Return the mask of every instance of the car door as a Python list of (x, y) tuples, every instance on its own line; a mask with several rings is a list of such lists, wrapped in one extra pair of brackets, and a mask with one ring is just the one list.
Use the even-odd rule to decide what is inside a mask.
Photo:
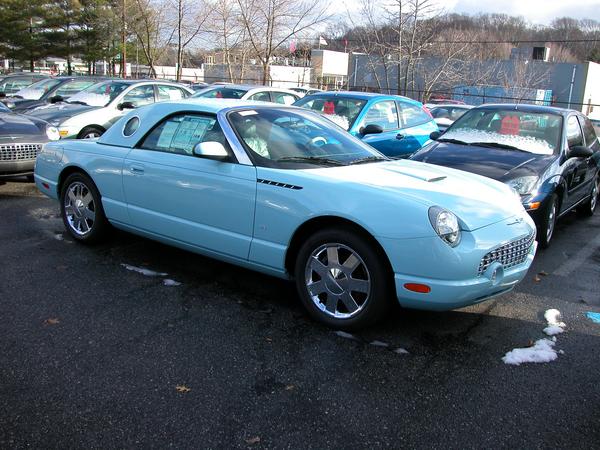
[(583, 188), (584, 193), (588, 193), (591, 188), (591, 184), (595, 177), (598, 171), (598, 166), (600, 154), (600, 142), (599, 142), (594, 128), (590, 120), (586, 117), (582, 115), (578, 115), (578, 119), (583, 132), (584, 138), (585, 146), (591, 149), (594, 153), (592, 157), (588, 158), (587, 162), (588, 162), (586, 169), (585, 185)]
[(412, 153), (423, 147), (430, 139), (430, 134), (434, 131), (438, 131), (438, 128), (433, 118), (424, 110), (422, 106), (404, 101), (398, 101), (400, 124), (401, 129), (399, 134), (403, 136), (402, 140), (405, 145), (406, 151)]
[(271, 102), (271, 97), (269, 92), (267, 91), (260, 91), (254, 93), (249, 96), (248, 96), (247, 100), (256, 101)]
[(124, 163), (123, 185), (132, 225), (141, 230), (207, 251), (247, 260), (252, 236), (256, 190), (256, 170), (254, 166), (238, 164), (233, 157), (231, 161), (220, 161), (201, 158), (193, 154), (193, 147), (200, 142), (217, 141), (230, 148), (215, 116), (192, 113), (181, 113), (166, 118), (145, 137), (128, 155)]
[(368, 105), (356, 129), (361, 133), (362, 128), (372, 124), (381, 126), (384, 132), (372, 134), (361, 134), (357, 135), (366, 143), (370, 145), (389, 157), (401, 157), (410, 152), (407, 149), (406, 140), (404, 143), (400, 135), (397, 106), (395, 100), (381, 100)]
[(585, 145), (583, 134), (576, 114), (571, 114), (567, 119), (566, 129), (567, 139), (567, 160), (565, 161), (563, 173), (567, 184), (567, 197), (565, 203), (561, 208), (562, 211), (572, 207), (576, 203), (583, 199), (587, 193), (585, 189), (589, 163), (589, 158), (568, 157), (569, 149), (577, 146), (581, 146)]

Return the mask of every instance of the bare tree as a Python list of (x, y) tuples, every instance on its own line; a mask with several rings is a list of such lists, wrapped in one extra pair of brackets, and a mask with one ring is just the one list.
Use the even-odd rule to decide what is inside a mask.
[(167, 19), (167, 4), (156, 0), (132, 0), (127, 5), (125, 16), (128, 21), (128, 27), (136, 37), (149, 66), (149, 75), (156, 78), (156, 72), (155, 67), (157, 61), (164, 53), (168, 45), (172, 42), (176, 29), (171, 26)]
[(329, 17), (326, 4), (321, 0), (237, 0), (241, 20), (254, 53), (261, 63), (262, 69), (262, 83), (266, 85), (269, 80), (269, 67), (273, 57), (278, 49), (284, 45), (289, 39), (303, 32), (313, 29), (318, 25), (324, 23)]
[(177, 46), (176, 80), (180, 81), (181, 77), (183, 62), (184, 51), (193, 40), (199, 35), (210, 16), (210, 6), (202, 0), (169, 0), (169, 5), (176, 13), (173, 24), (171, 24), (175, 31), (176, 46)]

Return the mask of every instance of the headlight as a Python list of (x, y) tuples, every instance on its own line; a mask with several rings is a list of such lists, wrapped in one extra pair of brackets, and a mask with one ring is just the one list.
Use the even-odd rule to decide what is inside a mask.
[(47, 136), (51, 141), (55, 141), (60, 139), (60, 136), (59, 131), (55, 126), (49, 125), (46, 128), (46, 132)]
[(455, 247), (460, 243), (461, 233), (457, 216), (451, 212), (435, 205), (429, 209), (429, 219), (434, 229), (441, 239), (449, 245)]
[(506, 183), (507, 184), (521, 195), (525, 195), (531, 193), (534, 189), (535, 186), (539, 179), (539, 177), (535, 176), (525, 176), (523, 177), (519, 177), (511, 180)]

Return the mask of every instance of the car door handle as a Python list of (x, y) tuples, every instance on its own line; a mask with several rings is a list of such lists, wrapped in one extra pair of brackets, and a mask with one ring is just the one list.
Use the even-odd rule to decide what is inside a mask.
[(140, 175), (144, 173), (144, 167), (139, 165), (131, 165), (129, 168), (129, 169), (131, 173)]
[(396, 139), (400, 140), (404, 138), (405, 136), (402, 134), (397, 134), (396, 137)]

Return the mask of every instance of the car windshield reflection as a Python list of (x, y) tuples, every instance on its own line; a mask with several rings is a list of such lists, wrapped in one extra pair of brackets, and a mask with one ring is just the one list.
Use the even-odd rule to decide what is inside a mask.
[(349, 165), (356, 161), (365, 162), (374, 162), (388, 159), (381, 154), (323, 118), (311, 113), (291, 109), (258, 108), (232, 111), (228, 116), (229, 121), (256, 164), (269, 167), (292, 168), (304, 168), (308, 165), (319, 166)]

